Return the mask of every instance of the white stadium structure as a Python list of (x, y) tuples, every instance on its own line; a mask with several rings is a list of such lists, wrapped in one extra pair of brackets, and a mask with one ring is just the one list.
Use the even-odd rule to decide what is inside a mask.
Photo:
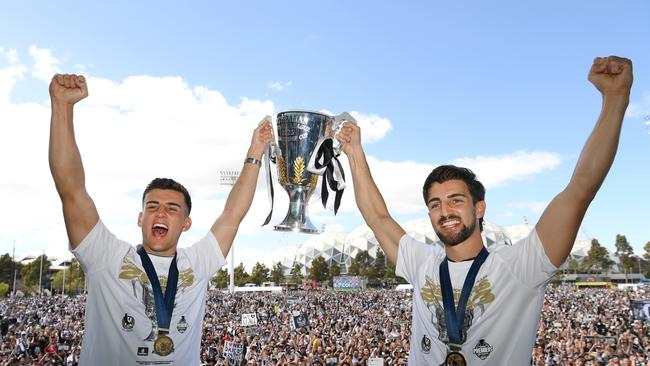
[[(338, 264), (343, 274), (347, 273), (347, 269), (354, 257), (361, 251), (366, 251), (374, 259), (379, 246), (372, 232), (367, 226), (363, 225), (348, 233), (342, 232), (325, 232), (306, 241), (298, 247), (284, 247), (281, 251), (277, 251), (271, 256), (269, 266), (281, 261), (287, 275), (295, 263), (302, 265), (303, 273), (307, 273), (313, 259), (320, 255), (324, 258), (329, 265)], [(502, 245), (511, 245), (529, 233), (532, 228), (529, 224), (523, 224), (501, 227), (485, 220), (482, 235), (488, 249), (491, 250)], [(425, 218), (407, 222), (401, 226), (408, 234), (423, 242), (433, 245), (442, 245), (434, 231), (429, 220)], [(572, 255), (578, 259), (586, 256), (591, 244), (591, 239), (580, 232), (573, 248)]]

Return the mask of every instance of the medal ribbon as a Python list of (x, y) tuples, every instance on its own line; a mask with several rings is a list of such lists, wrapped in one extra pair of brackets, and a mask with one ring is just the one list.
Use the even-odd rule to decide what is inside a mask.
[(316, 152), (310, 159), (307, 170), (314, 174), (322, 175), (321, 197), (322, 203), (325, 208), (329, 195), (328, 187), (335, 192), (334, 212), (337, 213), (342, 197), (345, 186), (345, 177), (342, 165), (338, 159), (338, 155), (334, 153), (333, 140), (330, 138), (325, 138), (320, 141), (317, 146)]
[(464, 317), (468, 300), (476, 278), (480, 268), (488, 256), (488, 251), (483, 247), (479, 254), (474, 260), (466, 276), (461, 293), (457, 309), (455, 306), (453, 294), (453, 290), (449, 273), (448, 260), (447, 256), (442, 262), (439, 268), (440, 282), (448, 336), (449, 340), (448, 345), (452, 351), (460, 351), (464, 342), (462, 338), (462, 329)]
[(156, 316), (159, 330), (159, 334), (168, 334), (173, 310), (175, 297), (177, 289), (178, 277), (179, 276), (176, 259), (176, 254), (174, 254), (168, 273), (166, 290), (164, 295), (163, 295), (159, 280), (152, 262), (141, 244), (137, 250), (142, 262), (143, 267), (152, 286), (156, 309)]

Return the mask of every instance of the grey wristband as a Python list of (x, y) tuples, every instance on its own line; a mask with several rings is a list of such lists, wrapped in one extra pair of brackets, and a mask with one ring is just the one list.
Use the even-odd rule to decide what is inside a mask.
[(248, 163), (257, 165), (257, 166), (261, 167), (262, 163), (261, 160), (255, 158), (249, 157), (247, 157), (244, 162), (244, 163)]

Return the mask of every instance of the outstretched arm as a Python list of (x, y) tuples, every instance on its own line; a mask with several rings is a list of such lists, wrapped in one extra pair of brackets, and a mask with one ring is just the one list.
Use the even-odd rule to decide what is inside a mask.
[[(255, 193), (257, 180), (259, 175), (260, 165), (249, 163), (245, 163), (243, 168), (236, 182), (228, 196), (223, 212), (212, 226), (211, 230), (218, 242), (225, 258), (230, 249), (240, 224), (250, 207)], [(254, 131), (250, 147), (247, 154), (247, 158), (253, 158), (261, 161), (266, 145), (272, 140), (272, 130), (270, 116), (267, 116)]]
[(536, 226), (537, 231), (548, 257), (555, 266), (560, 266), (570, 253), (580, 225), (587, 209), (605, 178), (612, 164), (617, 150), (623, 119), (628, 103), (633, 77), (631, 60), (611, 56), (604, 58), (596, 57), (590, 71), (588, 79), (601, 93), (603, 98), (601, 114), (581, 153), (570, 181), (566, 188), (553, 199), (542, 215)]
[(73, 121), (73, 108), (76, 103), (88, 96), (88, 90), (84, 76), (56, 74), (49, 85), (52, 113), (51, 118), (49, 148), (49, 164), (56, 188), (62, 202), (64, 219), (68, 236), (72, 249), (76, 248), (97, 223), (99, 218), (96, 208), (85, 187), (85, 176), (81, 158), (75, 139)]
[(361, 143), (360, 128), (355, 124), (345, 123), (337, 137), (339, 141), (344, 143), (343, 151), (348, 157), (353, 180), (356, 202), (366, 223), (370, 228), (390, 261), (395, 265), (397, 258), (399, 242), (405, 231), (390, 215), (384, 200), (373, 179)]

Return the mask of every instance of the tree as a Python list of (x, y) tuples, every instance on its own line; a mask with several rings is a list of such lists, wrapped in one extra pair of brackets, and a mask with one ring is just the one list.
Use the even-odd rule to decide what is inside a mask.
[(376, 253), (375, 261), (373, 265), (374, 278), (383, 280), (385, 276), (386, 268), (386, 257), (381, 249), (381, 248), (378, 247)]
[(263, 282), (267, 282), (269, 279), (269, 270), (264, 264), (260, 264), (258, 261), (254, 266), (252, 270), (252, 272), (249, 278), (249, 282), (256, 283), (259, 287)]
[(235, 268), (234, 271), (234, 281), (236, 286), (241, 286), (245, 284), (248, 280), (249, 279), (249, 275), (246, 271), (243, 265), (243, 263), (239, 263), (241, 264)]
[(303, 267), (300, 263), (294, 262), (294, 264), (290, 272), (290, 274), (292, 282), (298, 284), (302, 282), (302, 267)]
[(616, 246), (616, 254), (619, 258), (622, 266), (625, 272), (630, 273), (636, 263), (636, 262), (632, 257), (634, 253), (632, 247), (629, 243), (624, 235), (617, 234), (615, 246)]
[(359, 274), (363, 276), (369, 276), (367, 275), (371, 272), (372, 262), (373, 264), (373, 259), (369, 254), (367, 250), (362, 250), (364, 251), (360, 251), (355, 257), (355, 260), (359, 266)]
[(643, 257), (646, 261), (650, 261), (650, 241), (649, 241), (645, 244), (644, 248), (644, 252)]
[(5, 254), (0, 257), (0, 281), (9, 284), (13, 282), (14, 263), (12, 258), (9, 254)]
[(226, 288), (228, 287), (229, 279), (229, 273), (227, 269), (223, 268), (221, 268), (213, 278), (212, 281), (217, 288), (222, 289)]
[(65, 293), (70, 294), (76, 294), (82, 292), (85, 287), (85, 276), (77, 260), (73, 259), (71, 262), (69, 267), (63, 270), (56, 272), (52, 280), (52, 287), (55, 292), (62, 293), (64, 286), (65, 288)]
[(48, 275), (51, 265), (51, 261), (47, 259), (47, 255), (43, 254), (30, 263), (24, 266), (21, 270), (21, 275), (25, 285), (31, 288), (33, 292), (38, 292), (39, 288), (39, 275), (41, 272), (41, 258), (42, 260), (42, 276), (41, 285), (43, 289), (49, 287), (49, 279)]
[(327, 263), (323, 257), (319, 255), (312, 260), (311, 265), (309, 276), (310, 279), (315, 280), (320, 283), (326, 281), (328, 278), (329, 269)]
[(272, 268), (270, 273), (271, 279), (276, 285), (280, 285), (284, 280), (285, 276), (284, 275), (284, 269), (281, 263), (282, 262), (277, 262)]
[(0, 282), (0, 297), (4, 297), (9, 291), (9, 284), (2, 282)]
[(597, 239), (593, 239), (591, 243), (591, 247), (586, 257), (584, 258), (583, 263), (586, 272), (589, 273), (594, 270), (602, 271), (606, 271), (615, 263), (609, 257), (607, 249), (600, 244)]

